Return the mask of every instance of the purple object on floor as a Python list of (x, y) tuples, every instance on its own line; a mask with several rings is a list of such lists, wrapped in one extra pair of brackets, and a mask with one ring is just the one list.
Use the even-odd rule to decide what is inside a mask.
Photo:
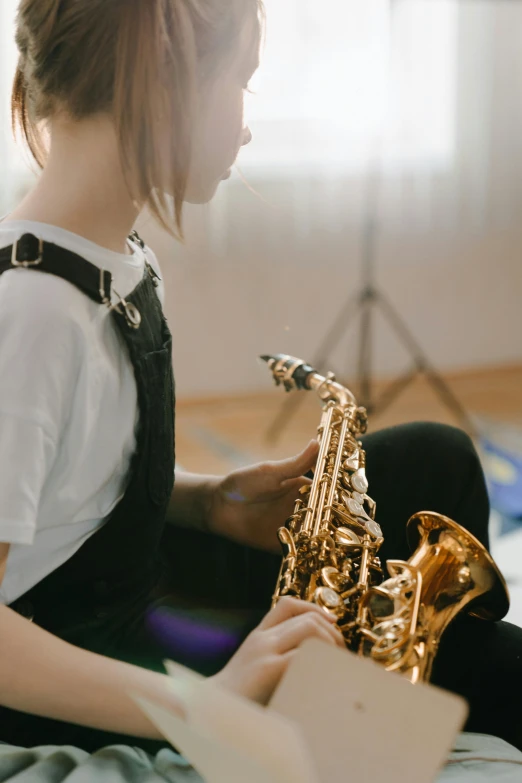
[(240, 634), (236, 631), (229, 629), (209, 620), (197, 617), (185, 611), (177, 610), (167, 607), (156, 607), (150, 611), (147, 617), (147, 624), (154, 637), (158, 640), (170, 655), (192, 659), (202, 662), (231, 655), (235, 652), (241, 640)]

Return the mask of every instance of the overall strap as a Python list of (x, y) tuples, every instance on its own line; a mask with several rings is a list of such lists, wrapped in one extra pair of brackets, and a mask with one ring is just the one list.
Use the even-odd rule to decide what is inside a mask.
[[(141, 314), (133, 303), (128, 302), (114, 290), (111, 272), (98, 267), (77, 254), (52, 243), (47, 242), (27, 232), (12, 245), (0, 250), (0, 274), (15, 268), (33, 269), (60, 277), (75, 286), (92, 300), (113, 310), (124, 317), (128, 325), (133, 329), (139, 329), (141, 322)], [(154, 285), (158, 284), (159, 280), (158, 276), (147, 261), (145, 261), (146, 272), (151, 278)], [(144, 248), (145, 244), (134, 230), (129, 238)], [(112, 303), (114, 294), (116, 302)]]
[(31, 268), (60, 277), (74, 285), (94, 301), (100, 304), (110, 305), (111, 300), (112, 278), (111, 273), (96, 266), (80, 256), (55, 244), (46, 242), (31, 234), (25, 234), (11, 246), (0, 250), (0, 275), (4, 272), (14, 268)]

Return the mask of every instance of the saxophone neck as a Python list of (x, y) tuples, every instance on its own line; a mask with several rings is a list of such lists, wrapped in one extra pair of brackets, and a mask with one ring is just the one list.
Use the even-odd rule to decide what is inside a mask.
[(308, 389), (315, 391), (323, 402), (327, 402), (331, 401), (343, 408), (357, 408), (357, 402), (352, 392), (337, 381), (333, 373), (328, 373), (325, 377), (315, 371), (308, 376)]
[(351, 391), (336, 381), (335, 377), (332, 372), (324, 376), (311, 366), (298, 358), (283, 354), (265, 355), (260, 358), (268, 364), (274, 378), (276, 385), (283, 385), (287, 391), (298, 390), (314, 390), (324, 402), (331, 401), (343, 407), (357, 406), (355, 398)]

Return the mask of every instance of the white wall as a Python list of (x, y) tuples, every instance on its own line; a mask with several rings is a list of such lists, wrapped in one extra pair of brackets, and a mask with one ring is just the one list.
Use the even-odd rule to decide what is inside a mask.
[[(256, 222), (269, 232), (270, 219), (264, 225), (261, 216), (265, 209), (248, 192), (244, 195), (252, 210), (251, 243), (225, 258), (198, 251), (198, 239), (192, 239), (185, 250), (149, 226), (143, 232), (160, 257), (167, 288), (167, 313), (174, 335), (177, 380), (179, 396), (202, 396), (268, 389), (267, 371), (255, 363), (256, 355), (265, 352), (285, 352), (312, 359), (323, 336), (349, 296), (356, 291), (359, 280), (356, 255), (358, 236), (351, 234), (311, 240), (308, 255), (292, 253), (291, 247), (271, 247), (268, 255), (266, 237), (255, 232)], [(522, 362), (522, 230), (477, 237), (422, 241), (405, 235), (381, 243), (379, 284), (394, 303), (432, 360), (443, 370)], [(407, 357), (384, 323), (377, 322), (375, 368), (378, 375), (394, 372), (407, 365)], [(332, 358), (332, 367), (352, 374), (355, 366), (355, 325)], [(205, 213), (190, 218), (192, 230), (205, 232)]]

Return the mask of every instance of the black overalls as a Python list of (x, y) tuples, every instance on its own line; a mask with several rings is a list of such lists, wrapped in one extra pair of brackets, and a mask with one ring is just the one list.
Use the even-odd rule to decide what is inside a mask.
[[(147, 647), (150, 668), (161, 668), (161, 654), (155, 661), (153, 644), (147, 645), (143, 625), (143, 616), (162, 574), (160, 545), (163, 536), (166, 510), (174, 484), (174, 388), (171, 353), (172, 340), (155, 288), (157, 277), (148, 264), (141, 282), (112, 315), (122, 341), (122, 350), (128, 350), (137, 383), (139, 414), (136, 451), (130, 466), (129, 482), (124, 496), (105, 523), (70, 559), (14, 603), (11, 608), (67, 642), (108, 656), (131, 660), (143, 654), (140, 645)], [(101, 275), (97, 267), (68, 251), (26, 235), (13, 247), (0, 251), (0, 273), (12, 268), (12, 264), (27, 263), (27, 267), (56, 274), (66, 279), (102, 306), (106, 306), (111, 290), (110, 274)], [(14, 745), (71, 744), (89, 750), (123, 739), (83, 728), (0, 709), (0, 740)], [(132, 241), (140, 241), (136, 234)]]

